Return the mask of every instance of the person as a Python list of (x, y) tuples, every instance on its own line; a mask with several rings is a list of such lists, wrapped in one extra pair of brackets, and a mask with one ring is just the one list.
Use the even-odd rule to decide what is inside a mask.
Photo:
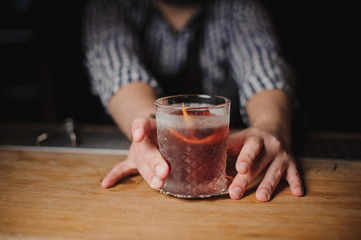
[(251, 182), (261, 173), (265, 174), (254, 195), (260, 201), (269, 201), (282, 177), (286, 179), (294, 196), (301, 196), (305, 193), (296, 162), (291, 149), (291, 133), (295, 79), (291, 68), (282, 55), (269, 14), (263, 6), (255, 0), (153, 0), (121, 1), (103, 0), (92, 2), (88, 5), (85, 17), (84, 40), (86, 63), (94, 92), (99, 96), (106, 110), (112, 117), (121, 130), (131, 141), (129, 153), (126, 160), (118, 164), (106, 175), (101, 184), (105, 188), (110, 187), (129, 174), (139, 173), (152, 188), (157, 189), (161, 188), (170, 169), (157, 148), (156, 135), (156, 120), (150, 117), (154, 115), (154, 102), (157, 97), (185, 93), (202, 93), (226, 96), (232, 100), (231, 119), (231, 127), (239, 130), (229, 135), (228, 156), (237, 158), (235, 166), (237, 173), (229, 188), (229, 194), (231, 199), (241, 199)]

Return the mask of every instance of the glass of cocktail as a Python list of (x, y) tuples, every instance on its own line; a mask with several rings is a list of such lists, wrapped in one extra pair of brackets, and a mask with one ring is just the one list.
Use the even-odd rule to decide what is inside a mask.
[(161, 192), (178, 197), (187, 198), (200, 198), (221, 195), (227, 193), (226, 163), (227, 157), (227, 141), (229, 132), (230, 100), (226, 97), (206, 95), (178, 95), (160, 98), (155, 101), (157, 129), (157, 135), (159, 150), (162, 155), (169, 165), (170, 169), (169, 175), (165, 178), (165, 182)]

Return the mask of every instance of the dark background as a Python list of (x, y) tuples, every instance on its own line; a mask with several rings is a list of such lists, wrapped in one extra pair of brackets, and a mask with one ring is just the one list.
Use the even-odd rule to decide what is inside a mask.
[[(1, 83), (0, 92), (1, 122), (59, 122), (68, 117), (73, 117), (76, 123), (113, 123), (105, 113), (98, 99), (91, 94), (87, 74), (83, 64), (83, 57), (81, 41), (81, 21), (85, 0), (68, 1), (22, 0), (1, 0), (0, 5), (0, 73)], [(296, 113), (295, 124), (298, 131), (361, 132), (360, 122), (361, 122), (360, 112), (361, 95), (358, 89), (360, 78), (356, 71), (359, 56), (356, 52), (356, 34), (359, 30), (355, 16), (356, 6), (325, 4), (320, 1), (263, 1), (272, 14), (286, 57), (294, 68), (298, 78), (297, 93), (301, 105)]]

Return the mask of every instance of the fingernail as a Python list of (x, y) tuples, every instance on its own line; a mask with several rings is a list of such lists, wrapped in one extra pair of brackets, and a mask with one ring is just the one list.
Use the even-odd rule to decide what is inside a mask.
[(160, 179), (156, 176), (154, 176), (151, 181), (151, 187), (156, 189), (161, 187), (162, 182), (161, 179)]
[(107, 186), (104, 178), (101, 183), (101, 186), (104, 188), (108, 187)]
[(108, 184), (109, 181), (105, 179), (107, 178), (104, 178), (101, 183), (101, 186), (104, 188), (108, 188), (109, 186), (109, 182)]
[(302, 189), (303, 188), (297, 187), (295, 190), (295, 191), (297, 194), (297, 196), (302, 196), (304, 193)]
[(237, 199), (241, 198), (242, 194), (242, 190), (238, 187), (234, 187), (236, 188), (231, 189), (231, 194), (237, 198), (239, 198)]
[(248, 168), (249, 168), (247, 163), (245, 162), (241, 162), (240, 165), (240, 169), (242, 173), (247, 173), (248, 172)]
[(269, 199), (269, 194), (267, 190), (263, 189), (259, 191), (259, 194), (263, 197), (264, 201), (268, 201)]
[(133, 140), (135, 141), (139, 141), (139, 140), (141, 137), (141, 130), (140, 129), (136, 129), (133, 134)]
[(157, 177), (161, 178), (165, 170), (163, 166), (159, 165), (158, 165), (155, 170), (155, 173)]

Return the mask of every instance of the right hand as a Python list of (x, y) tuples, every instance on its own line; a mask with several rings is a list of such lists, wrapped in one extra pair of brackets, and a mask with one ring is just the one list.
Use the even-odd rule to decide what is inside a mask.
[(125, 161), (119, 163), (106, 175), (101, 184), (102, 187), (107, 188), (113, 186), (121, 179), (131, 174), (139, 173), (153, 189), (160, 189), (164, 184), (164, 178), (169, 174), (169, 167), (165, 160), (164, 160), (157, 147), (156, 121), (154, 119), (136, 118), (132, 124), (132, 134), (133, 140), (130, 147), (128, 156)]

